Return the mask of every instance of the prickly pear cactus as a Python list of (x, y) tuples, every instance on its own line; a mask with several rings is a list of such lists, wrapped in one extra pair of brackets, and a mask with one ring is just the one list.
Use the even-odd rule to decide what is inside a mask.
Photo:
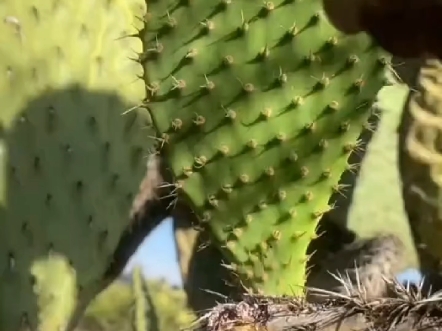
[(365, 35), (350, 37), (341, 35), (332, 27), (323, 14), (320, 0), (298, 1), (290, 0), (264, 1), (224, 0), (149, 0), (145, 28), (141, 33), (145, 50), (141, 56), (149, 93), (148, 104), (162, 147), (161, 152), (171, 169), (176, 190), (190, 203), (202, 222), (209, 226), (218, 245), (223, 248), (226, 259), (245, 285), (269, 294), (298, 293), (305, 280), (306, 248), (315, 235), (315, 228), (323, 213), (333, 207), (328, 204), (332, 192), (341, 190), (338, 182), (343, 171), (352, 167), (347, 161), (349, 154), (359, 148), (358, 137), (369, 117), (371, 103), (383, 83), (384, 69), (387, 60)]
[(404, 111), (399, 128), (399, 168), (402, 181), (402, 190), (405, 208), (414, 237), (423, 269), (434, 271), (441, 268), (442, 254), (442, 247), (440, 239), (442, 235), (442, 194), (441, 141), (442, 95), (442, 62), (438, 59), (429, 59), (424, 60), (415, 80), (415, 85), (411, 88), (407, 99), (398, 102), (398, 106), (403, 106)]
[[(14, 331), (24, 327), (49, 331), (60, 331), (67, 327), (75, 310), (96, 294), (123, 231), (130, 226), (129, 217), (133, 197), (137, 192), (146, 170), (145, 164), (149, 146), (149, 132), (144, 130), (150, 121), (147, 112), (137, 108), (144, 95), (144, 84), (135, 80), (143, 68), (130, 58), (142, 43), (124, 37), (136, 31), (137, 17), (143, 12), (143, 3), (133, 0), (123, 2), (103, 0), (89, 1), (42, 0), (34, 3), (10, 0), (0, 2), (0, 14), (2, 21), (0, 28), (0, 97), (2, 110), (0, 114), (0, 307), (0, 330)], [(54, 255), (62, 256), (66, 263), (57, 264), (51, 263)]]

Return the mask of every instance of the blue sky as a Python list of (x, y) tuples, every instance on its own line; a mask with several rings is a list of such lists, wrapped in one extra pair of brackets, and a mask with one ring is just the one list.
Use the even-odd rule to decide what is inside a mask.
[(131, 270), (136, 265), (140, 265), (145, 276), (151, 278), (164, 278), (174, 285), (181, 285), (182, 282), (179, 270), (173, 237), (172, 219), (167, 219), (159, 225), (143, 242), (126, 267), (126, 271)]
[[(180, 275), (173, 238), (172, 219), (168, 219), (159, 226), (147, 237), (129, 262), (126, 268), (126, 272), (132, 269), (134, 265), (139, 265), (142, 267), (144, 275), (149, 278), (164, 278), (172, 284), (181, 286), (182, 282)], [(413, 282), (419, 281), (420, 275), (418, 271), (413, 269), (409, 269), (397, 277), (404, 281), (408, 279)]]

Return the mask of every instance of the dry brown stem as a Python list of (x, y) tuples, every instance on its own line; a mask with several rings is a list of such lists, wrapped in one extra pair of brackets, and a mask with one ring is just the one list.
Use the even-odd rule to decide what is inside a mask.
[[(291, 297), (270, 297), (250, 295), (245, 295), (242, 302), (220, 304), (198, 320), (195, 329), (201, 331), (278, 331), (292, 330), (329, 331), (335, 330), (384, 331), (388, 330), (397, 331), (405, 331), (442, 330), (442, 294), (436, 294), (429, 296), (424, 296), (420, 288), (407, 288), (395, 281), (389, 281), (390, 290), (395, 293), (392, 298), (375, 298), (367, 299), (363, 288), (359, 285), (356, 292), (352, 289), (353, 295), (347, 295), (316, 289), (310, 289), (317, 291), (318, 295), (324, 295), (326, 299), (320, 304), (309, 303), (302, 299)], [(345, 280), (341, 279), (341, 283), (345, 284)], [(352, 287), (347, 284), (343, 286)]]

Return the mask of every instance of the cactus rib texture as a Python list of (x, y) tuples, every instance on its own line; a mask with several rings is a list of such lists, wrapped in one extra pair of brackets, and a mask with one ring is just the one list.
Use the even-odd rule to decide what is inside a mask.
[[(33, 2), (7, 0), (0, 3), (0, 14), (2, 21), (0, 27), (0, 97), (2, 110), (0, 116), (0, 329), (14, 331), (22, 328), (39, 329), (47, 331), (63, 330), (69, 323), (74, 310), (85, 305), (95, 294), (109, 265), (122, 233), (130, 226), (129, 215), (133, 199), (146, 172), (145, 157), (149, 152), (149, 133), (143, 129), (150, 123), (148, 113), (136, 107), (144, 95), (144, 85), (134, 79), (142, 70), (141, 66), (129, 58), (141, 47), (141, 43), (126, 36), (135, 32), (137, 22), (135, 17), (144, 11), (144, 3), (136, 0), (122, 1), (84, 1), (44, 0)], [(62, 256), (60, 264), (52, 256)]]
[(353, 167), (347, 162), (349, 154), (359, 148), (358, 136), (367, 124), (372, 102), (383, 83), (384, 69), (389, 61), (367, 36), (346, 37), (338, 33), (323, 15), (321, 1), (253, 1), (158, 0), (149, 2), (145, 29), (140, 33), (145, 49), (140, 59), (144, 66), (148, 93), (148, 105), (161, 145), (161, 153), (171, 170), (176, 191), (192, 206), (202, 223), (208, 226), (217, 245), (222, 249), (231, 269), (238, 274), (244, 285), (269, 294), (298, 293), (305, 281), (308, 243), (316, 236), (315, 229), (322, 215), (333, 207), (329, 205), (330, 196), (341, 189), (338, 183), (342, 173)]

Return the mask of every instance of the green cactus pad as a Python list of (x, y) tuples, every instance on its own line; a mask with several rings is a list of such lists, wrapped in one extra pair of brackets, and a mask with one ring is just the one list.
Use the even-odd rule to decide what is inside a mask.
[[(149, 131), (144, 130), (150, 121), (148, 112), (137, 108), (145, 93), (144, 84), (135, 80), (142, 72), (142, 67), (131, 58), (137, 50), (141, 52), (141, 42), (124, 37), (136, 31), (136, 15), (145, 11), (144, 3), (139, 1), (40, 0), (36, 2), (6, 0), (0, 2), (0, 14), (2, 21), (0, 28), (0, 129), (0, 330), (16, 331), (22, 328), (36, 330), (39, 324), (45, 331), (62, 330), (69, 323), (76, 301), (81, 308), (98, 290), (124, 230), (130, 227), (131, 200), (137, 193), (146, 169), (146, 156), (152, 146)], [(71, 264), (72, 272), (37, 261), (47, 261), (52, 252), (62, 256)], [(63, 288), (57, 289), (58, 284), (76, 284), (77, 288), (67, 293), (78, 292), (78, 297), (53, 296), (53, 292), (65, 293)]]
[(383, 83), (387, 59), (365, 34), (352, 37), (340, 35), (328, 22), (321, 10), (321, 2), (317, 0), (242, 1), (238, 0), (157, 0), (149, 2), (145, 31), (141, 32), (144, 42), (144, 52), (141, 56), (149, 93), (149, 108), (162, 145), (162, 152), (174, 176), (177, 189), (192, 204), (201, 221), (208, 224), (231, 266), (245, 284), (269, 294), (297, 293), (305, 278), (306, 248), (315, 234), (316, 225), (323, 213), (330, 209), (329, 200), (332, 193), (339, 190), (338, 182), (342, 173), (351, 166), (347, 163), (348, 155), (358, 147), (358, 137), (369, 116), (372, 102)]

